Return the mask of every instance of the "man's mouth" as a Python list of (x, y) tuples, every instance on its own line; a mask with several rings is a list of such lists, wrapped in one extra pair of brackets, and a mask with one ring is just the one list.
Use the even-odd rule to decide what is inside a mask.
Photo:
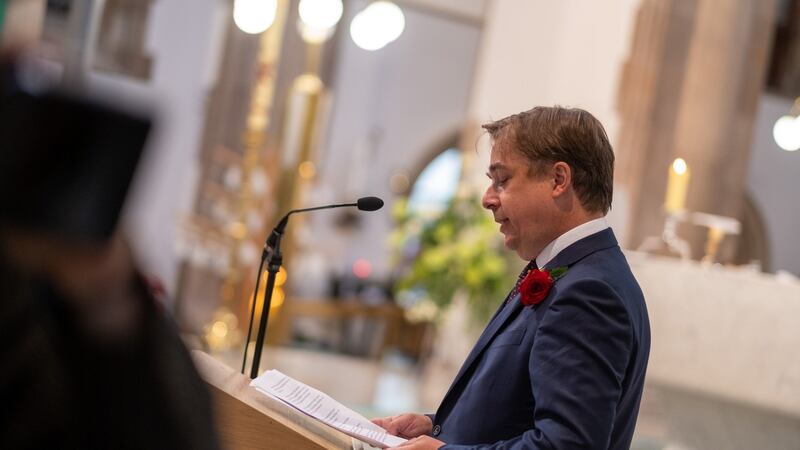
[(507, 219), (495, 219), (496, 222), (500, 224), (500, 230), (502, 233), (504, 228), (509, 222), (509, 220)]

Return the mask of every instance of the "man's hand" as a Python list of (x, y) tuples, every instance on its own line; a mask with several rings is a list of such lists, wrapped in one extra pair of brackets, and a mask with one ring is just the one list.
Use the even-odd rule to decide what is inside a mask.
[(435, 450), (441, 447), (446, 444), (446, 443), (433, 438), (429, 436), (422, 436), (409, 440), (397, 447), (393, 447), (389, 449), (410, 450)]
[(429, 417), (421, 414), (411, 413), (405, 413), (400, 415), (374, 419), (371, 421), (386, 430), (389, 434), (408, 439), (414, 438), (428, 434), (432, 431), (432, 422)]

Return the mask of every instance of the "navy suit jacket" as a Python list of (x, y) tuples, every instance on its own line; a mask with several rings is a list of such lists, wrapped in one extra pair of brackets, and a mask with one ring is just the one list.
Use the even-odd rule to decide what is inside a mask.
[(445, 449), (626, 449), (630, 447), (638, 412), (650, 347), (649, 320), (643, 295), (611, 230), (606, 229), (576, 242), (559, 253), (545, 268), (568, 267), (568, 271), (556, 281), (547, 297), (538, 305), (523, 307), (517, 294), (499, 309), (480, 337), (458, 373), (433, 419), (433, 436), (447, 443)]

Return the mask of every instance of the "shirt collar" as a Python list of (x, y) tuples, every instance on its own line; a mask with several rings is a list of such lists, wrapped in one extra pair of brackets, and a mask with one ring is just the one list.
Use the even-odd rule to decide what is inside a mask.
[(579, 240), (606, 229), (610, 228), (604, 216), (587, 222), (577, 226), (566, 232), (548, 244), (535, 259), (538, 267), (542, 268), (563, 250)]

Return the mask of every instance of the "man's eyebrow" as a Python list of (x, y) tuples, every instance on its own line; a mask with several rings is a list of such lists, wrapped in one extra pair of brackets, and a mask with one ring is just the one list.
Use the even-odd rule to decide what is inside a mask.
[(488, 173), (493, 173), (499, 170), (506, 169), (506, 166), (501, 163), (494, 163), (490, 165), (488, 169)]

